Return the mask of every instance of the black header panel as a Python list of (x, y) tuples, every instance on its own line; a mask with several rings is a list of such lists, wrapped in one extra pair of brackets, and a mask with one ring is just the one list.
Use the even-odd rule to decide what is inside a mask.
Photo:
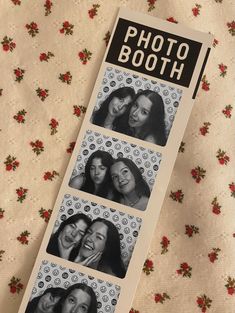
[(186, 87), (190, 85), (191, 78), (199, 55), (202, 44), (198, 42), (182, 37), (140, 24), (119, 18), (117, 26), (107, 55), (106, 62), (107, 62), (130, 69)]

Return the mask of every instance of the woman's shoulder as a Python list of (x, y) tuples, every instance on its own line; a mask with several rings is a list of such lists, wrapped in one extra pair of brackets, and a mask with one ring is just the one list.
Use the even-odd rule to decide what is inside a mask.
[(81, 188), (84, 183), (84, 176), (82, 175), (78, 175), (74, 177), (69, 181), (69, 186), (73, 188), (80, 189), (81, 189)]

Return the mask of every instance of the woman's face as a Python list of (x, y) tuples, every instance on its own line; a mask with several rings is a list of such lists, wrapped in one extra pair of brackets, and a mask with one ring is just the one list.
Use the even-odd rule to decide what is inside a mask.
[(129, 118), (128, 120), (129, 126), (135, 128), (139, 128), (143, 126), (147, 121), (150, 115), (151, 110), (152, 106), (152, 102), (146, 96), (142, 95), (140, 95), (135, 101), (132, 106), (130, 110)]
[(61, 232), (59, 236), (61, 241), (62, 247), (65, 249), (69, 249), (69, 248), (78, 244), (79, 244), (82, 238), (83, 237), (88, 226), (84, 220), (81, 219), (76, 222), (71, 224), (66, 225)]
[(62, 306), (62, 308), (61, 313), (85, 313), (89, 312), (89, 308), (91, 303), (91, 296), (86, 292), (80, 289), (75, 289), (70, 292), (70, 293), (66, 298)]
[(97, 221), (89, 227), (84, 237), (83, 238), (81, 247), (79, 252), (82, 256), (86, 258), (90, 256), (99, 252), (103, 252), (105, 248), (105, 246), (107, 239), (108, 226), (101, 222)]
[(57, 304), (61, 297), (59, 296), (53, 296), (51, 292), (47, 292), (49, 293), (44, 294), (39, 300), (37, 307), (37, 312), (46, 313), (53, 313), (54, 306)]
[(135, 180), (134, 176), (127, 165), (126, 165), (121, 161), (119, 162), (117, 162), (112, 165), (110, 170), (113, 183), (114, 186), (117, 191), (124, 195), (128, 194), (134, 190), (135, 188)]
[(107, 167), (102, 164), (102, 160), (99, 158), (94, 158), (92, 161), (90, 168), (90, 174), (91, 178), (95, 185), (97, 185), (102, 184), (105, 178), (105, 176), (107, 171)]
[(125, 113), (126, 110), (128, 106), (132, 100), (131, 96), (127, 96), (124, 98), (113, 97), (109, 104), (108, 109), (109, 114), (114, 117), (118, 117)]

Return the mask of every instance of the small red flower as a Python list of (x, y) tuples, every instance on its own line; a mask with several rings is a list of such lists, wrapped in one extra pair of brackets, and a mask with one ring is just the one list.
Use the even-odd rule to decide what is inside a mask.
[(185, 234), (189, 236), (187, 237), (193, 237), (193, 234), (198, 234), (199, 232), (199, 228), (194, 225), (185, 225)]
[(18, 113), (12, 117), (15, 119), (18, 123), (24, 123), (25, 121), (25, 116), (27, 112), (23, 109), (24, 110), (18, 111)]
[(16, 188), (16, 192), (17, 196), (18, 196), (17, 201), (21, 203), (26, 199), (26, 194), (27, 196), (28, 189), (21, 187), (17, 189)]
[(146, 259), (145, 264), (144, 262), (143, 272), (147, 275), (151, 274), (149, 273), (152, 272), (154, 270), (153, 267), (153, 261), (149, 259)]
[(13, 41), (13, 39), (7, 36), (4, 36), (4, 37), (1, 43), (2, 45), (3, 51), (9, 52), (8, 51), (12, 52), (15, 49), (16, 45)]
[(78, 55), (79, 57), (82, 62), (82, 64), (86, 64), (87, 62), (87, 61), (91, 59), (92, 53), (88, 50), (86, 48), (84, 49), (78, 53)]
[(194, 5), (196, 6), (192, 8), (193, 15), (196, 17), (200, 14), (201, 5), (197, 4)]
[(231, 192), (231, 196), (235, 198), (235, 183), (233, 182), (229, 184), (229, 188)]
[(30, 145), (31, 146), (34, 153), (36, 153), (36, 155), (40, 155), (44, 150), (43, 142), (39, 140), (34, 141), (36, 142), (32, 142), (31, 140)]
[(29, 23), (31, 24), (26, 24), (25, 26), (28, 31), (28, 34), (32, 36), (33, 37), (37, 36), (35, 35), (39, 33), (38, 25), (34, 22)]
[(170, 243), (169, 239), (165, 236), (163, 236), (161, 241), (161, 245), (162, 249), (161, 254), (166, 254), (164, 253), (168, 252), (168, 248)]
[(200, 183), (201, 180), (205, 178), (206, 170), (205, 171), (202, 167), (198, 166), (193, 169), (191, 171), (192, 178), (194, 179), (196, 183)]
[(211, 307), (212, 300), (204, 294), (198, 297), (197, 298), (196, 302), (198, 306), (201, 310), (201, 312), (207, 312), (205, 311)]
[(230, 160), (229, 156), (226, 154), (226, 152), (220, 149), (217, 151), (217, 152), (216, 156), (219, 162), (219, 164), (224, 165), (224, 164), (227, 165), (227, 164)]
[(176, 23), (177, 25), (178, 21), (173, 18), (175, 17), (170, 17), (166, 19), (168, 20), (167, 21), (174, 23)]
[(180, 268), (176, 271), (178, 274), (183, 276), (184, 277), (191, 277), (192, 273), (191, 274), (192, 270), (192, 267), (189, 266), (188, 263), (185, 262), (180, 264)]
[(232, 22), (228, 22), (227, 25), (229, 33), (233, 36), (235, 35), (235, 21), (233, 20)]
[(179, 148), (178, 152), (181, 153), (183, 153), (185, 150), (185, 142), (182, 141)]
[(202, 128), (201, 126), (199, 130), (201, 134), (201, 135), (205, 136), (208, 132), (209, 134), (209, 126), (212, 124), (209, 122), (204, 122)]
[(72, 80), (72, 76), (70, 72), (71, 71), (67, 71), (65, 74), (61, 74), (60, 73), (59, 78), (61, 81), (70, 85)]
[(53, 53), (48, 51), (47, 53), (41, 53), (39, 57), (39, 59), (42, 63), (44, 61), (48, 62), (48, 60), (52, 57), (54, 57), (54, 54)]
[(15, 82), (16, 81), (20, 83), (24, 76), (25, 70), (22, 69), (18, 67), (17, 69), (14, 69), (15, 78)]
[(20, 162), (15, 159), (17, 158), (10, 155), (8, 155), (5, 162), (4, 162), (6, 170), (7, 171), (11, 171), (11, 170), (15, 171), (19, 166)]
[(66, 153), (72, 153), (75, 145), (76, 143), (77, 142), (72, 142), (69, 144), (69, 149), (68, 147), (66, 151), (68, 152)]
[(4, 250), (0, 250), (0, 261), (2, 261), (2, 257), (5, 252)]
[(62, 23), (62, 28), (60, 29), (60, 33), (63, 34), (68, 35), (72, 35), (73, 33), (73, 31), (74, 25), (69, 22), (70, 21), (66, 21)]
[(9, 284), (8, 285), (10, 288), (10, 292), (13, 293), (19, 293), (23, 288), (23, 284), (19, 282), (22, 280), (18, 278), (15, 278), (14, 275), (11, 279)]
[(210, 83), (207, 81), (206, 76), (205, 74), (202, 78), (202, 89), (206, 91), (209, 91), (210, 89)]
[(131, 313), (141, 313), (139, 311), (134, 309), (135, 308), (130, 308), (132, 309), (128, 312)]
[(105, 37), (102, 39), (105, 41), (106, 47), (108, 45), (110, 38), (111, 34), (109, 30), (107, 33), (106, 31)]
[(53, 118), (52, 118), (49, 124), (51, 131), (51, 135), (53, 135), (58, 132), (57, 128), (59, 124), (57, 120)]
[(217, 261), (218, 257), (218, 253), (222, 250), (219, 248), (214, 248), (213, 247), (212, 252), (211, 251), (208, 255), (208, 257), (211, 263), (214, 263), (216, 259)]
[(227, 293), (230, 295), (234, 295), (235, 293), (235, 279), (230, 277), (229, 275), (227, 279), (227, 284), (225, 286), (227, 289)]
[(14, 5), (20, 5), (21, 3), (21, 1), (19, 0), (11, 0)]
[(221, 77), (225, 77), (227, 73), (227, 66), (222, 63), (221, 62), (218, 66), (218, 67), (220, 71), (220, 75)]
[(91, 19), (93, 19), (97, 14), (98, 8), (101, 6), (98, 4), (93, 4), (91, 9), (89, 11), (88, 9), (88, 14)]
[(170, 196), (170, 198), (177, 202), (182, 203), (183, 201), (184, 195), (181, 189), (176, 191), (175, 192), (171, 191)]
[(213, 43), (213, 47), (216, 47), (218, 45), (219, 41), (216, 39), (214, 39)]
[(220, 206), (217, 200), (217, 197), (215, 197), (211, 203), (212, 205), (212, 212), (217, 215), (219, 215), (221, 212), (221, 204)]
[(43, 101), (47, 98), (49, 94), (49, 90), (48, 89), (44, 89), (38, 88), (37, 87), (36, 92), (38, 96), (41, 100), (42, 101)]
[(170, 298), (167, 293), (159, 294), (161, 293), (157, 293), (154, 295), (154, 299), (156, 303), (160, 303), (159, 302), (163, 304), (166, 299), (170, 299)]
[(4, 216), (4, 213), (6, 211), (1, 208), (0, 209), (0, 218), (1, 220)]
[(45, 181), (48, 180), (53, 181), (53, 179), (57, 176), (59, 176), (59, 173), (54, 170), (52, 172), (46, 171), (48, 172), (45, 172), (43, 177)]
[(45, 12), (45, 16), (47, 16), (51, 13), (51, 9), (53, 5), (52, 1), (48, 0), (46, 0), (44, 4)]
[(157, 0), (147, 0), (148, 8), (148, 12), (149, 12), (155, 9), (155, 5)]
[(73, 105), (74, 111), (74, 113), (73, 114), (78, 117), (80, 117), (81, 113), (85, 113), (86, 112), (86, 108), (83, 106), (79, 106), (75, 105), (74, 107)]
[(52, 212), (52, 211), (51, 209), (47, 210), (46, 210), (42, 208), (39, 210), (39, 214), (42, 219), (44, 219), (44, 220), (47, 224), (51, 216)]
[(17, 240), (23, 245), (28, 245), (29, 241), (28, 240), (28, 236), (31, 234), (27, 231), (25, 231), (21, 233), (20, 236), (17, 237)]
[(225, 116), (227, 118), (231, 118), (231, 114), (233, 107), (230, 105), (226, 105), (225, 109), (222, 110), (222, 112)]

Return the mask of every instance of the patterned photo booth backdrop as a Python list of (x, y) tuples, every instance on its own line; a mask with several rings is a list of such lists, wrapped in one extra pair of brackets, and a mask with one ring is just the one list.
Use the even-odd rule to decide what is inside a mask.
[(83, 213), (93, 220), (99, 217), (103, 218), (110, 221), (115, 225), (118, 230), (121, 244), (121, 251), (122, 259), (126, 269), (130, 261), (135, 244), (137, 240), (141, 225), (142, 219), (137, 217), (132, 216), (122, 212), (112, 209), (106, 207), (101, 205), (66, 194), (62, 202), (57, 219), (54, 226), (53, 233), (55, 233), (59, 227), (62, 221), (75, 214), (79, 213)]
[(43, 294), (46, 289), (54, 287), (59, 287), (67, 289), (70, 286), (79, 283), (83, 283), (93, 288), (97, 298), (98, 306), (98, 313), (114, 313), (116, 305), (120, 291), (120, 286), (112, 284), (106, 281), (100, 280), (93, 277), (58, 265), (45, 260), (41, 264), (36, 281), (33, 288), (30, 300), (34, 298)]
[(97, 100), (95, 106), (95, 110), (98, 110), (101, 104), (109, 95), (112, 91), (125, 86), (133, 87), (136, 93), (147, 89), (152, 90), (158, 93), (162, 96), (164, 104), (165, 110), (165, 115), (166, 131), (168, 135), (174, 120), (174, 119), (182, 94), (182, 90), (165, 85), (167, 84), (160, 83), (156, 81), (151, 80), (116, 69), (111, 67), (107, 67), (104, 76), (99, 92), (97, 96)]
[(79, 175), (84, 174), (85, 170), (85, 165), (90, 155), (95, 151), (99, 150), (103, 150), (110, 153), (114, 158), (118, 158), (122, 157), (130, 159), (136, 164), (140, 171), (143, 177), (146, 180), (151, 190), (155, 181), (156, 175), (160, 165), (161, 157), (161, 153), (155, 152), (149, 149), (146, 149), (142, 147), (122, 141), (118, 140), (118, 139), (106, 136), (99, 133), (88, 130), (85, 136), (80, 149), (75, 166), (73, 170), (72, 177)]

